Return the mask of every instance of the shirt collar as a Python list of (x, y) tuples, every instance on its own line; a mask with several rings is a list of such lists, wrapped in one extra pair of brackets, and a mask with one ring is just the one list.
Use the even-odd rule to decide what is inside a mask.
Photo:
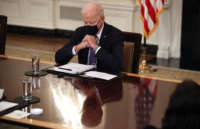
[(104, 26), (104, 22), (103, 25), (99, 33), (96, 35), (98, 38), (99, 40), (101, 37)]

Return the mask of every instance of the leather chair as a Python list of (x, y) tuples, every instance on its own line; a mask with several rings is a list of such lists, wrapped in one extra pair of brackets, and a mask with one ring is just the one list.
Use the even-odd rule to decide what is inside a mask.
[(142, 38), (142, 34), (138, 33), (127, 32), (123, 32), (125, 41), (124, 42), (123, 56), (122, 71), (125, 72), (134, 73), (138, 73), (139, 69), (139, 63), (140, 53), (139, 55), (141, 43)]
[(2, 15), (0, 15), (0, 54), (5, 54), (5, 48), (6, 42), (7, 28), (7, 17)]

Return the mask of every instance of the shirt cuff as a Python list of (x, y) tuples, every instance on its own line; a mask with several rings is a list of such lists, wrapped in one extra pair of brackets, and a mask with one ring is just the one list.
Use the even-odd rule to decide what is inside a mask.
[(72, 53), (73, 55), (77, 55), (76, 51), (75, 50), (75, 45), (72, 49)]
[(95, 54), (99, 51), (101, 47), (99, 45), (95, 50)]

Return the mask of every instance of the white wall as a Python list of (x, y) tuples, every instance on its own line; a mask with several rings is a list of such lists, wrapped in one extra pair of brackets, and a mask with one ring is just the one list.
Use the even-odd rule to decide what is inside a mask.
[[(81, 17), (79, 19), (75, 16), (80, 15), (79, 11), (83, 5), (90, 1), (96, 1), (102, 4), (105, 10), (106, 21), (111, 24), (119, 28), (124, 31), (137, 32), (143, 33), (143, 26), (140, 17), (140, 11), (139, 7), (138, 0), (0, 0), (0, 14), (8, 15), (8, 23), (14, 25), (18, 25), (35, 27), (52, 29), (57, 28), (61, 29), (74, 30), (79, 26), (83, 24)], [(147, 42), (151, 44), (155, 44), (159, 46), (158, 55), (156, 56), (163, 58), (167, 58), (171, 57), (180, 58), (180, 38), (181, 30), (182, 8), (182, 0), (168, 0), (169, 5), (164, 11), (159, 18), (159, 22), (160, 22), (158, 27)], [(62, 12), (61, 7), (65, 10), (74, 8), (74, 12), (68, 12), (70, 16), (63, 16), (61, 19), (61, 14), (66, 12)]]
[[(165, 58), (173, 57), (174, 58), (179, 58), (180, 56), (180, 44), (181, 30), (182, 10), (182, 0), (168, 0), (168, 4), (166, 5), (164, 10), (162, 14), (160, 15), (159, 19), (159, 23), (158, 27), (155, 31), (150, 37), (148, 41), (147, 39), (147, 43), (159, 45), (158, 57)], [(140, 10), (139, 9), (133, 14), (135, 15), (134, 26), (134, 31), (143, 33), (143, 27), (139, 14), (140, 14)]]
[(0, 0), (0, 14), (3, 14), (8, 16), (8, 24), (14, 25), (18, 25), (34, 27), (49, 28), (51, 29), (54, 28), (54, 24), (53, 20), (54, 18), (54, 9), (53, 11), (54, 1), (52, 0)]

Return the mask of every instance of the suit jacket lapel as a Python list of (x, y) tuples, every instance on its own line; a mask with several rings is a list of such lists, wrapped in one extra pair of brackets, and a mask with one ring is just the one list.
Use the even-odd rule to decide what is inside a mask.
[(99, 44), (100, 46), (104, 45), (105, 42), (104, 41), (106, 40), (108, 33), (108, 27), (107, 23), (104, 23), (104, 26), (102, 34), (100, 40)]

